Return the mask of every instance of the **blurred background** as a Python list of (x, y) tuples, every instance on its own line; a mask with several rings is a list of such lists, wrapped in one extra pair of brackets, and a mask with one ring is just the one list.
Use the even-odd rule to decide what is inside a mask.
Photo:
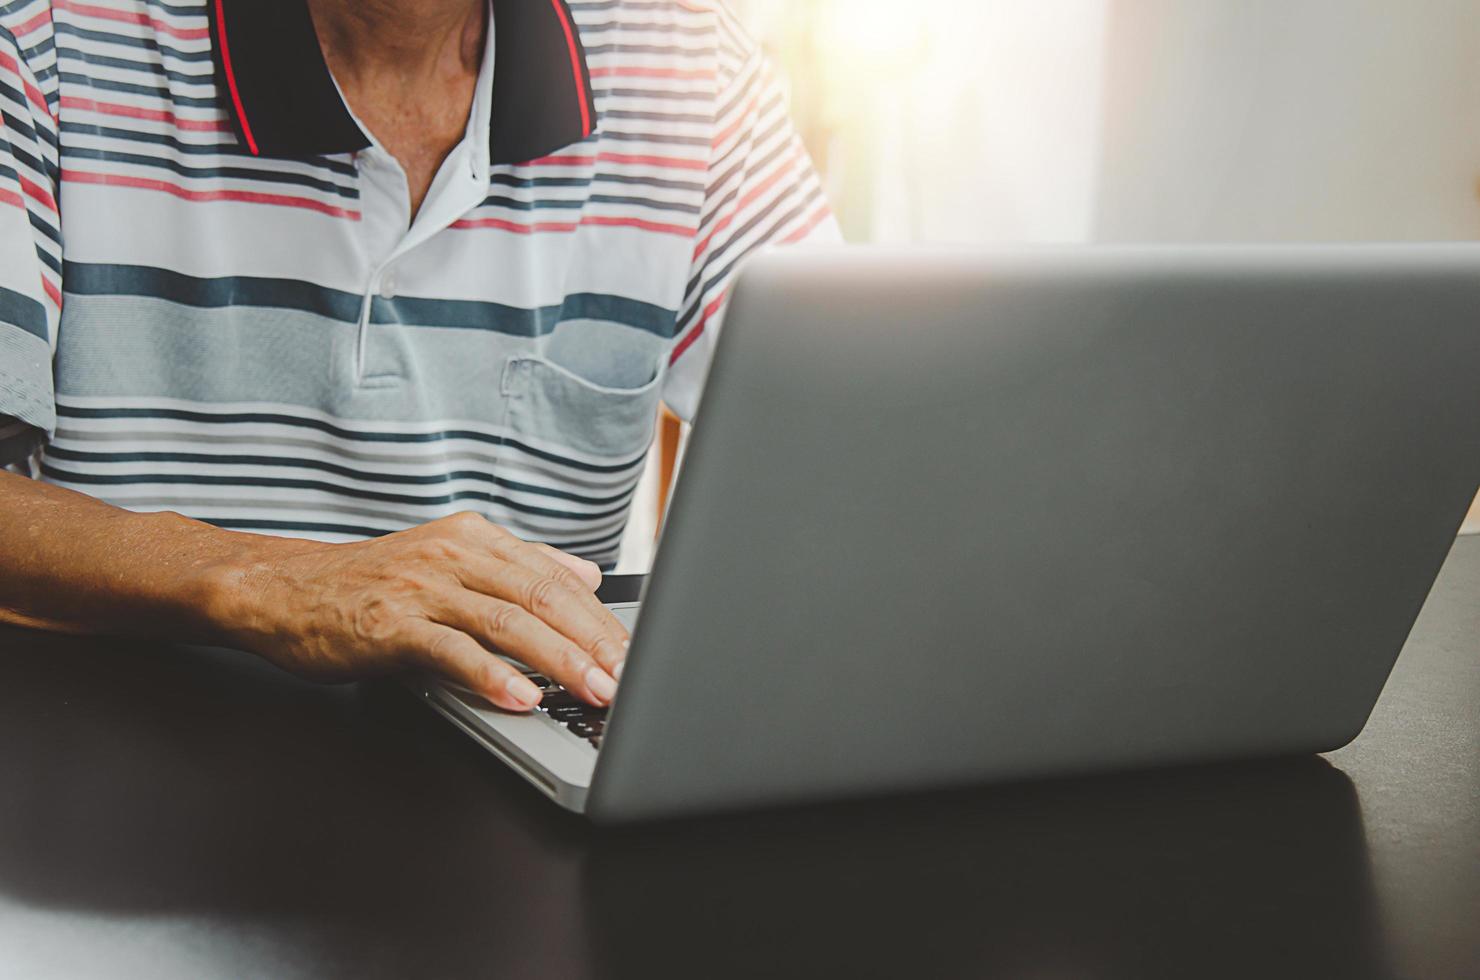
[[(1447, 240), (1480, 239), (1480, 7), (1475, 0), (729, 0), (772, 59), (790, 92), (794, 117), (824, 177), (844, 232), (851, 242), (946, 243)], [(657, 452), (624, 548), (623, 568), (647, 567), (661, 482)]]

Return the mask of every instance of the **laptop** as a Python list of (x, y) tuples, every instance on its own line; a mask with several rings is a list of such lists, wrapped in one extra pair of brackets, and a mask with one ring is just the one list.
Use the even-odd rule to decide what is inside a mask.
[(414, 681), (418, 695), (557, 803), (599, 822), (621, 822), (1095, 772), (1326, 752), (1351, 741), (1364, 726), (1480, 481), (1480, 246), (1458, 245), (1111, 248), (975, 251), (857, 249), (785, 250), (750, 262), (739, 278), (649, 578), (609, 581), (602, 598), (635, 630), (621, 688), (609, 710), (591, 709), (553, 686), (534, 714), (510, 715), (431, 677)]

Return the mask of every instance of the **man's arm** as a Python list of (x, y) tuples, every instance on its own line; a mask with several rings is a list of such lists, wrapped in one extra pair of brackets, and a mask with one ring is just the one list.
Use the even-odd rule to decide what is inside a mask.
[(56, 631), (144, 635), (245, 648), (297, 673), (327, 681), (414, 666), (437, 672), (505, 708), (524, 711), (539, 701), (538, 689), (490, 650), (504, 650), (597, 705), (610, 702), (626, 649), (626, 630), (593, 596), (601, 574), (592, 564), (519, 539), (476, 515), (466, 513), (370, 541), (336, 545), (227, 531), (171, 513), (132, 513), (83, 495), (0, 470), (0, 622)]

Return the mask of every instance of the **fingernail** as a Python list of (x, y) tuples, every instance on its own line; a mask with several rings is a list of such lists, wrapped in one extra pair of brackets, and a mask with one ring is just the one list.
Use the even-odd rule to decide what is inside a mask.
[(615, 681), (609, 674), (597, 667), (590, 667), (585, 674), (585, 680), (590, 690), (598, 699), (609, 702), (616, 692), (617, 686)]
[(517, 676), (509, 679), (506, 683), (506, 690), (515, 701), (524, 707), (533, 707), (541, 698), (541, 692), (532, 682), (522, 676)]
[(625, 665), (625, 660), (617, 663), (613, 669), (612, 674), (620, 682)]

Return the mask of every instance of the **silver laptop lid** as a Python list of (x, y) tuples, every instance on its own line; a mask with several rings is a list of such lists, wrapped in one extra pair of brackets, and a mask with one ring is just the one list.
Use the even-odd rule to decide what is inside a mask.
[(1480, 246), (1052, 250), (996, 253), (853, 250), (778, 255), (751, 264), (738, 284), (587, 805), (597, 819), (623, 819), (1068, 772), (1336, 748), (1363, 726), (1480, 478)]

